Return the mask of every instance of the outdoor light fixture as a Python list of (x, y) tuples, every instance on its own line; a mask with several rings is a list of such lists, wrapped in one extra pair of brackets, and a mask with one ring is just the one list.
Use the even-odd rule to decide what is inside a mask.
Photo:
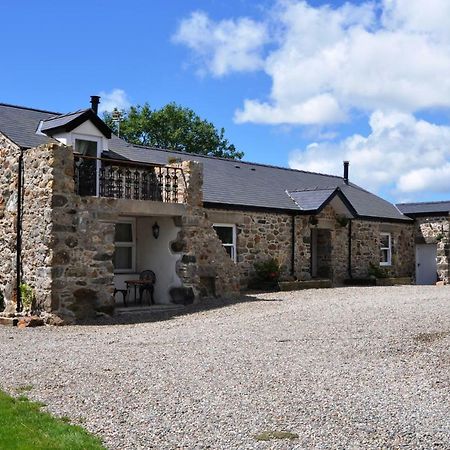
[(159, 237), (160, 227), (156, 221), (152, 227), (153, 236), (156, 240)]

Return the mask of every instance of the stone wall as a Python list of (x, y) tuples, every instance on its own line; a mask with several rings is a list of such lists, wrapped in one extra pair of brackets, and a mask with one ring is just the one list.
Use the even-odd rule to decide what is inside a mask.
[(181, 229), (177, 241), (172, 244), (172, 248), (183, 253), (182, 257), (178, 264), (177, 272), (185, 287), (193, 289), (196, 299), (208, 296), (228, 297), (237, 295), (240, 289), (238, 269), (224, 249), (220, 240), (215, 232), (203, 206), (202, 188), (203, 184), (203, 167), (201, 163), (195, 162), (183, 162), (182, 167), (185, 175), (187, 188), (185, 193), (186, 211), (177, 224)]
[(6, 303), (9, 303), (9, 309), (14, 309), (15, 305), (12, 301), (14, 299), (16, 264), (16, 239), (17, 199), (18, 163), (20, 151), (19, 147), (9, 140), (7, 137), (0, 133), (0, 161), (1, 165), (0, 176), (0, 276), (0, 291)]
[(448, 216), (428, 217), (419, 217), (415, 219), (416, 227), (415, 241), (419, 244), (436, 244), (437, 250), (437, 272), (440, 281), (444, 281), (446, 283), (450, 283), (450, 217)]
[[(114, 248), (114, 226), (120, 215), (127, 211), (140, 212), (147, 216), (157, 212), (161, 214), (161, 202), (151, 202), (77, 196), (74, 191), (74, 159), (72, 149), (63, 145), (54, 143), (27, 150), (24, 157), (23, 221), (23, 247), (22, 254), (23, 282), (31, 286), (36, 296), (35, 310), (47, 313), (52, 317), (58, 316), (68, 323), (89, 317), (100, 311), (111, 312), (113, 308), (114, 274), (113, 260)], [(212, 294), (227, 296), (239, 293), (239, 281), (236, 268), (226, 253), (206, 216), (202, 203), (202, 166), (197, 163), (184, 162), (180, 164), (184, 170), (187, 185), (183, 185), (186, 206), (166, 205), (170, 214), (181, 214), (174, 219), (182, 228), (177, 241), (172, 244), (172, 251), (181, 254), (178, 271), (186, 287), (191, 288), (197, 296)], [(15, 226), (17, 203), (17, 177), (19, 148), (2, 136), (0, 147), (3, 170), (0, 176), (1, 189), (0, 206), (0, 249), (3, 255), (1, 263), (0, 285), (12, 312), (15, 308), (14, 302), (16, 241)], [(214, 292), (205, 292), (205, 286), (210, 280), (214, 282), (208, 287)]]
[(412, 277), (414, 273), (415, 258), (414, 251), (414, 223), (390, 223), (375, 221), (352, 220), (352, 273), (355, 278), (368, 277), (370, 264), (378, 267), (380, 255), (380, 233), (385, 232), (391, 233), (392, 245), (392, 265), (383, 267), (391, 277)]
[(74, 160), (71, 148), (57, 144), (50, 144), (26, 151), (24, 161), (23, 248), (22, 254), (23, 280), (33, 288), (36, 294), (36, 309), (59, 316), (68, 322), (92, 316), (99, 311), (111, 312), (113, 305), (113, 267), (112, 260), (114, 249), (114, 221), (118, 218), (117, 200), (91, 197), (80, 197), (74, 193)]
[[(307, 280), (311, 278), (311, 230), (315, 228), (330, 240), (322, 243), (328, 250), (322, 254), (329, 266), (328, 275), (334, 283), (339, 284), (349, 277), (348, 257), (349, 223), (340, 221), (340, 217), (329, 204), (312, 220), (310, 215), (293, 216), (289, 214), (232, 210), (208, 209), (207, 215), (211, 223), (224, 223), (235, 224), (237, 228), (237, 266), (239, 273), (241, 286), (245, 288), (255, 276), (254, 263), (258, 261), (275, 258), (280, 262), (282, 269), (282, 278), (294, 277), (299, 280)], [(388, 232), (392, 233), (393, 251), (392, 265), (387, 269), (392, 276), (412, 276), (414, 269), (414, 259), (413, 224), (352, 220), (352, 276), (357, 277), (368, 277), (370, 262), (379, 267), (380, 247), (380, 232)], [(292, 273), (292, 223), (295, 219), (295, 236), (294, 265)]]

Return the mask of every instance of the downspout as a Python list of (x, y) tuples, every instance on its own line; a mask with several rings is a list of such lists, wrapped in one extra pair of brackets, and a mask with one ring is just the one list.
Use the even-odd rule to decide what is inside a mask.
[(20, 288), (22, 281), (22, 266), (21, 262), (22, 250), (22, 197), (23, 175), (23, 148), (20, 148), (20, 151), (18, 163), (18, 172), (17, 195), (17, 208), (16, 231), (16, 311), (21, 313), (22, 309), (22, 305), (21, 292)]
[(295, 274), (295, 256), (296, 236), (296, 231), (295, 220), (296, 216), (294, 213), (292, 216), (292, 224), (291, 229), (292, 235), (291, 239), (292, 243), (291, 254), (291, 275), (294, 276)]
[(348, 271), (349, 279), (352, 279), (352, 219), (349, 219), (348, 236)]

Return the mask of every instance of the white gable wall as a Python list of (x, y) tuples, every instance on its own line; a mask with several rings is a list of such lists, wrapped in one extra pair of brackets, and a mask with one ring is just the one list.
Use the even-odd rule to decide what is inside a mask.
[(99, 156), (102, 151), (108, 151), (108, 139), (103, 136), (103, 135), (95, 126), (90, 120), (88, 120), (70, 132), (64, 133), (55, 134), (53, 137), (60, 142), (66, 145), (71, 146), (75, 145), (75, 139), (93, 140), (100, 143), (99, 148)]

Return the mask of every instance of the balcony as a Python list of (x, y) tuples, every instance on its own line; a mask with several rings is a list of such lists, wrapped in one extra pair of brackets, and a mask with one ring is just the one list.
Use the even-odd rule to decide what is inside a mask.
[(103, 158), (99, 158), (75, 154), (74, 163), (74, 170), (75, 192), (81, 196), (95, 196), (120, 199), (143, 200), (149, 200), (170, 203), (183, 203), (186, 190), (186, 182), (182, 168), (176, 167), (164, 166)]

